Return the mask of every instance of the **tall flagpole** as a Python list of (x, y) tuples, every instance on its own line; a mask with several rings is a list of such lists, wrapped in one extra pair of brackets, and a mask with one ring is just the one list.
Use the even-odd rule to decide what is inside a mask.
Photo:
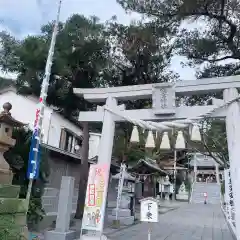
[(62, 2), (62, 0), (59, 0), (57, 15), (54, 25), (51, 42), (49, 50), (46, 64), (45, 69), (45, 73), (41, 88), (41, 90), (38, 107), (37, 107), (36, 111), (36, 115), (34, 123), (34, 129), (33, 133), (31, 149), (30, 150), (33, 154), (32, 160), (30, 156), (29, 163), (30, 169), (28, 175), (29, 181), (27, 193), (26, 198), (27, 205), (27, 209), (28, 211), (30, 199), (32, 188), (34, 178), (35, 180), (38, 176), (39, 160), (39, 154), (41, 142), (41, 136), (43, 123), (44, 113), (44, 107), (46, 103), (46, 101), (48, 90), (50, 76), (53, 59), (55, 45), (58, 32), (58, 27), (59, 23), (60, 13)]

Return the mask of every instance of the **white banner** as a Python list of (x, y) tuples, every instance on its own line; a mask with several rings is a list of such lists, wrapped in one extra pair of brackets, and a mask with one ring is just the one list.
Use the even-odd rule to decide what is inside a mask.
[(94, 165), (91, 165), (89, 171), (88, 181), (85, 202), (84, 213), (83, 217), (82, 230), (102, 231), (103, 227), (104, 219), (104, 215), (106, 199), (102, 198), (107, 194), (103, 194), (107, 191), (108, 181), (108, 172), (105, 166), (98, 164)]

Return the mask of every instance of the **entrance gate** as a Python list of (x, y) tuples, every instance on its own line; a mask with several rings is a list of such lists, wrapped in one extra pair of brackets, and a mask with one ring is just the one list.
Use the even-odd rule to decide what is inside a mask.
[[(98, 157), (98, 163), (104, 165), (108, 176), (110, 167), (115, 127), (115, 122), (120, 121), (128, 121), (145, 129), (154, 130), (161, 132), (169, 130), (173, 127), (182, 128), (190, 127), (199, 120), (205, 118), (225, 118), (231, 174), (234, 201), (237, 239), (240, 240), (240, 203), (240, 193), (237, 189), (240, 179), (240, 166), (238, 166), (240, 143), (240, 110), (238, 89), (240, 89), (240, 76), (213, 78), (190, 81), (183, 81), (175, 83), (166, 83), (139, 85), (109, 88), (87, 89), (74, 89), (74, 93), (79, 96), (90, 102), (101, 103), (105, 103), (104, 107), (98, 107), (96, 111), (80, 112), (79, 117), (79, 121), (94, 122), (103, 122), (99, 156)], [(185, 96), (198, 95), (206, 93), (217, 93), (223, 92), (223, 100), (217, 99), (213, 99), (213, 105), (203, 106), (176, 106), (175, 100), (177, 96)], [(125, 110), (124, 105), (118, 105), (118, 100), (127, 100), (152, 99), (152, 109)], [(105, 210), (107, 194), (105, 190), (103, 198), (104, 200), (103, 205)], [(100, 228), (100, 235), (102, 234), (103, 224)], [(104, 218), (104, 212), (101, 217)]]

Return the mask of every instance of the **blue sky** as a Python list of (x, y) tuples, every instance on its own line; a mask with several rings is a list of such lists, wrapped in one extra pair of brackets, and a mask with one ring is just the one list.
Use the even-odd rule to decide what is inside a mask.
[[(14, 0), (0, 0), (0, 30), (5, 30), (20, 38), (21, 38), (29, 34), (35, 34), (40, 30), (40, 26), (54, 19), (56, 15), (58, 0), (22, 0), (18, 1)], [(101, 21), (105, 21), (109, 19), (114, 15), (116, 15), (119, 22), (126, 24), (129, 24), (131, 20), (139, 18), (141, 17), (136, 13), (126, 14), (124, 10), (116, 2), (116, 0), (63, 0), (61, 14), (61, 20), (63, 21), (75, 13), (82, 14), (86, 16), (94, 15), (100, 18)], [(195, 78), (193, 69), (186, 68), (182, 69), (179, 61), (184, 60), (180, 57), (174, 57), (172, 64), (172, 68), (180, 74), (181, 78), (187, 80)]]

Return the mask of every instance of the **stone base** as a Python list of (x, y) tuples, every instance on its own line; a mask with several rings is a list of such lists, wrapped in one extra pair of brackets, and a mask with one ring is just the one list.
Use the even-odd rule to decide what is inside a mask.
[(113, 220), (112, 227), (117, 229), (120, 228), (120, 220)]
[(12, 184), (13, 174), (11, 170), (4, 169), (0, 169), (0, 183), (3, 184), (7, 184), (11, 185)]
[(189, 199), (188, 194), (176, 194), (176, 198), (177, 200), (188, 201), (188, 197)]
[[(118, 209), (118, 216), (121, 217), (127, 217), (131, 216), (131, 210), (129, 209), (120, 209), (122, 208)], [(112, 211), (112, 216), (116, 216), (117, 209), (115, 207)]]
[[(122, 217), (120, 217), (119, 215), (118, 220), (120, 223), (120, 225), (126, 225), (124, 226), (132, 225), (134, 222), (134, 216)], [(116, 217), (111, 215), (107, 217), (109, 218), (108, 219), (113, 222), (114, 221), (116, 221)]]
[(47, 231), (46, 233), (45, 231), (45, 238), (43, 239), (48, 240), (75, 240), (76, 238), (76, 232), (74, 231), (70, 231), (62, 233), (62, 232), (51, 231)]
[(18, 198), (20, 190), (20, 186), (5, 184), (0, 184), (0, 198)]

